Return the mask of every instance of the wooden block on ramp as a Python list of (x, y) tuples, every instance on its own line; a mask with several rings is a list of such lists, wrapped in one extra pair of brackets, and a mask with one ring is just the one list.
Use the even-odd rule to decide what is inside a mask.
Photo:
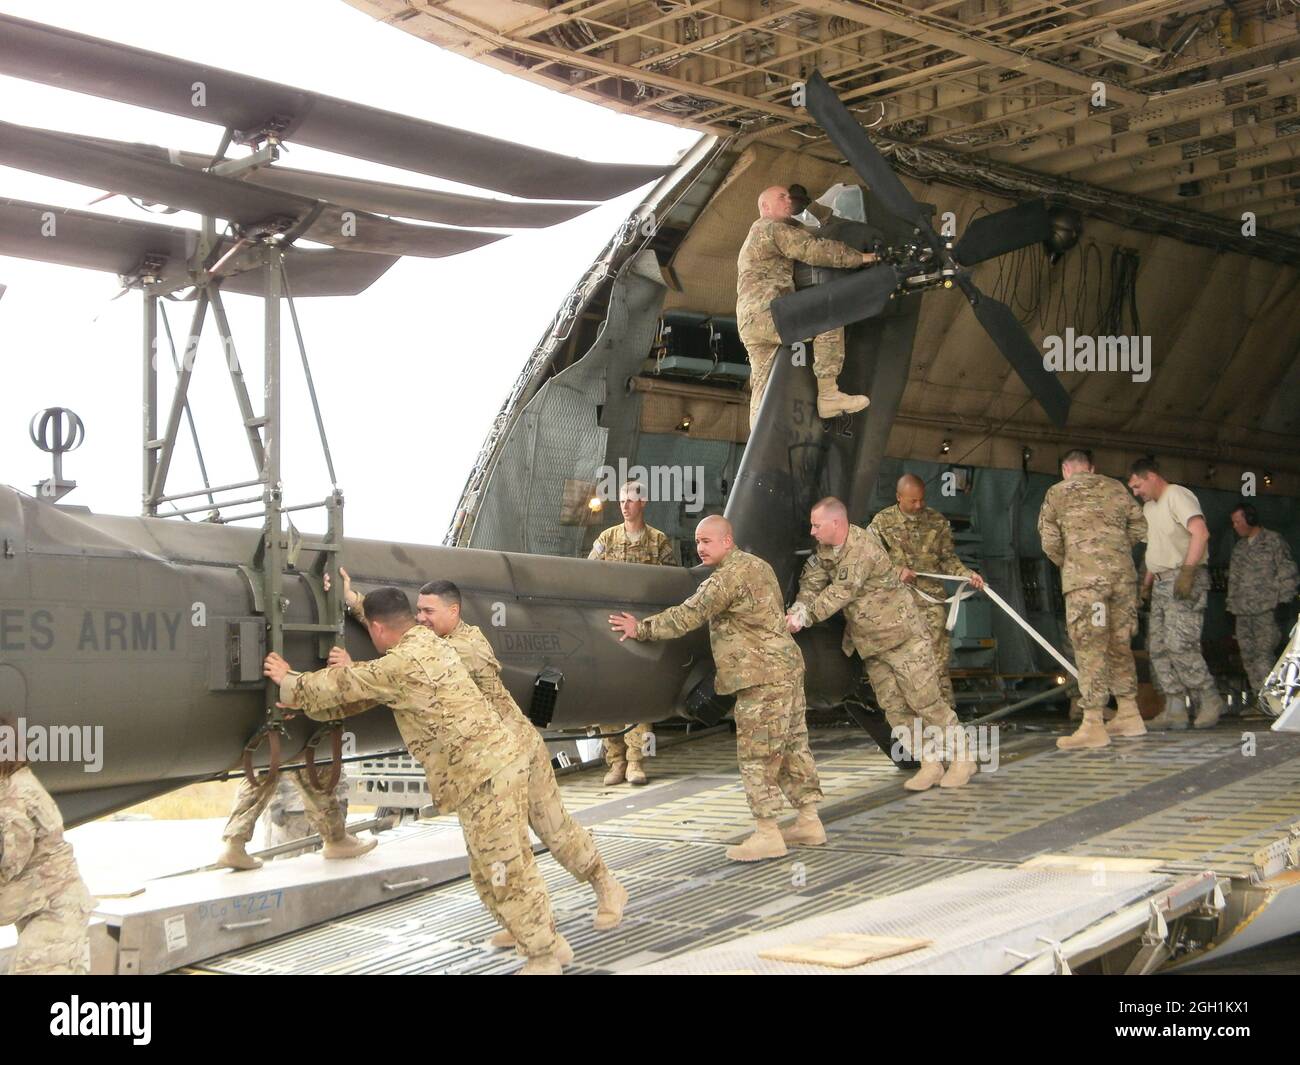
[(825, 966), (835, 968), (852, 968), (885, 958), (925, 948), (932, 945), (933, 940), (925, 939), (850, 933), (840, 933), (825, 936), (803, 943), (772, 948), (762, 951), (759, 956), (768, 960)]

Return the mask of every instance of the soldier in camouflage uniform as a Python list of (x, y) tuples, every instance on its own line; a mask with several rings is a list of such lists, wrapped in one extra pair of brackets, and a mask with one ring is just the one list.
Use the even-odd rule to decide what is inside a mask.
[(457, 811), (464, 831), (472, 879), (485, 905), (513, 934), (527, 960), (523, 974), (558, 974), (573, 952), (557, 933), (548, 895), (528, 840), (528, 762), (525, 747), (487, 703), (452, 647), (417, 622), (404, 593), (393, 587), (370, 592), (362, 602), (367, 627), (380, 659), (306, 673), (295, 673), (279, 654), (267, 655), (264, 673), (279, 686), (283, 706), (302, 710), (312, 719), (336, 721), (380, 705), (389, 707), (410, 754), (424, 765), (432, 801), (441, 812)]
[(1226, 707), (1201, 652), (1201, 633), (1210, 584), (1207, 565), (1210, 534), (1198, 500), (1188, 488), (1165, 481), (1155, 460), (1147, 457), (1131, 464), (1128, 486), (1142, 502), (1148, 529), (1143, 595), (1150, 595), (1151, 605), (1148, 626), (1148, 651), (1156, 685), (1167, 701), (1163, 712), (1146, 724), (1152, 729), (1184, 729), (1188, 727), (1188, 702), (1196, 700), (1195, 728), (1214, 727)]
[[(1111, 736), (1137, 737), (1147, 734), (1136, 700), (1137, 676), (1130, 642), (1137, 629), (1137, 575), (1131, 549), (1147, 537), (1147, 522), (1135, 500), (1119, 481), (1095, 473), (1089, 451), (1074, 448), (1061, 461), (1062, 480), (1047, 491), (1037, 522), (1044, 553), (1061, 569), (1067, 624), (1078, 667), (1083, 722), (1071, 736), (1059, 738), (1056, 745), (1063, 750), (1108, 746)], [(1108, 725), (1102, 721), (1111, 694), (1117, 699), (1118, 713)]]
[[(920, 753), (922, 768), (903, 785), (909, 790), (923, 791), (937, 783), (947, 788), (965, 786), (978, 768), (968, 750), (956, 751), (958, 718), (942, 696), (931, 641), (910, 592), (900, 583), (895, 565), (873, 532), (850, 524), (844, 503), (831, 496), (813, 506), (810, 529), (819, 546), (801, 573), (799, 592), (786, 620), (791, 632), (827, 619), (842, 609), (846, 620), (843, 653), (851, 656), (855, 650), (862, 658), (875, 695), (892, 728), (912, 733), (917, 718), (927, 727), (944, 730), (944, 751), (927, 742)], [(945, 773), (945, 752), (951, 763)]]
[(914, 474), (904, 474), (896, 484), (896, 504), (876, 514), (869, 526), (899, 570), (899, 579), (912, 588), (919, 614), (930, 635), (933, 655), (939, 670), (939, 683), (943, 699), (955, 710), (956, 702), (950, 675), (951, 634), (947, 627), (948, 608), (942, 601), (951, 591), (941, 581), (917, 576), (919, 572), (941, 573), (969, 577), (972, 588), (981, 589), (984, 583), (982, 577), (965, 566), (956, 555), (950, 524), (943, 515), (925, 505), (925, 483)]
[[(735, 718), (740, 773), (757, 829), (747, 840), (725, 852), (732, 861), (753, 861), (784, 856), (787, 842), (820, 845), (827, 839), (815, 807), (823, 797), (809, 745), (805, 713), (804, 661), (784, 622), (781, 591), (773, 569), (764, 561), (736, 547), (730, 522), (717, 515), (702, 519), (696, 530), (697, 551), (702, 562), (715, 570), (684, 603), (639, 621), (628, 612), (610, 616), (611, 627), (624, 639), (663, 640), (676, 638), (707, 624), (716, 672), (715, 688), (720, 695), (736, 693)], [(783, 806), (782, 795), (798, 810), (798, 819), (783, 833), (775, 821)]]
[(1229, 571), (1226, 608), (1235, 615), (1236, 637), (1251, 687), (1257, 696), (1276, 661), (1276, 648), (1282, 636), (1275, 617), (1275, 607), (1294, 600), (1296, 594), (1297, 568), (1288, 546), (1278, 533), (1261, 527), (1254, 505), (1243, 503), (1234, 509), (1230, 517), (1238, 540), (1233, 549)]
[[(63, 820), (56, 804), (25, 762), (0, 758), (0, 926), (15, 924), (18, 936), (11, 969), (12, 975), (88, 975), (90, 970), (88, 919), (95, 905), (80, 876), (71, 846), (63, 838)], [(0, 717), (0, 727), (13, 735), (16, 725), (12, 718)]]
[[(841, 242), (814, 236), (793, 220), (795, 205), (787, 188), (776, 186), (766, 189), (758, 199), (759, 217), (751, 226), (738, 257), (737, 316), (739, 335), (747, 350), (751, 368), (750, 424), (753, 429), (777, 351), (782, 346), (769, 308), (774, 298), (794, 291), (793, 264), (798, 261), (821, 267), (856, 268), (876, 261), (876, 255), (858, 251)], [(818, 386), (818, 413), (823, 418), (860, 411), (868, 405), (867, 397), (840, 393), (837, 382), (844, 355), (843, 329), (837, 329), (814, 339), (814, 370)]]
[[(239, 789), (223, 835), (225, 848), (215, 864), (232, 869), (247, 870), (261, 867), (261, 860), (247, 854), (246, 846), (252, 838), (255, 825), (263, 811), (278, 804), (282, 807), (286, 799), (280, 797), (291, 788), (301, 797), (306, 823), (323, 841), (322, 857), (332, 860), (351, 859), (367, 853), (377, 845), (377, 839), (361, 840), (346, 831), (347, 787), (342, 775), (333, 791), (323, 792), (313, 787), (305, 770), (289, 770), (279, 774), (276, 779), (255, 786), (241, 776)], [(286, 836), (283, 842), (299, 836)]]
[[(678, 559), (670, 538), (644, 522), (645, 494), (642, 484), (637, 481), (628, 481), (620, 488), (620, 507), (624, 522), (602, 532), (593, 545), (589, 558), (595, 560), (674, 566), (678, 565)], [(637, 786), (647, 784), (644, 761), (652, 724), (640, 723), (634, 726), (622, 725), (631, 730), (619, 735), (609, 736), (603, 740), (604, 757), (608, 769), (603, 782), (606, 786), (614, 786), (624, 781)]]
[[(577, 880), (591, 884), (597, 898), (597, 910), (592, 924), (596, 930), (609, 930), (620, 924), (629, 893), (613, 877), (597, 850), (593, 837), (565, 809), (546, 744), (501, 681), (501, 667), (481, 629), (466, 623), (461, 618), (461, 593), (455, 583), (443, 580), (428, 583), (421, 588), (417, 602), (417, 621), (451, 645), (488, 703), (529, 754), (528, 824), (559, 863)], [(345, 601), (358, 620), (365, 618), (360, 596), (351, 589), (347, 573), (343, 570)], [(518, 945), (508, 927), (490, 939), (492, 947), (512, 947)], [(330, 666), (352, 664), (344, 648), (333, 648), (329, 660)]]

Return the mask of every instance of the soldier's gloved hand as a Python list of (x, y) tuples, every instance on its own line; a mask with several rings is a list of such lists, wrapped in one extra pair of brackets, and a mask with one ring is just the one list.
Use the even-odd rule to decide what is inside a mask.
[(808, 624), (807, 608), (801, 603), (794, 605), (786, 615), (787, 630), (793, 634), (798, 632)]
[(1174, 586), (1174, 597), (1184, 601), (1192, 598), (1193, 590), (1197, 567), (1183, 565), (1180, 570)]
[(805, 187), (800, 184), (793, 184), (787, 189), (790, 197), (792, 213), (796, 215), (801, 214), (808, 206), (810, 202), (810, 196)]

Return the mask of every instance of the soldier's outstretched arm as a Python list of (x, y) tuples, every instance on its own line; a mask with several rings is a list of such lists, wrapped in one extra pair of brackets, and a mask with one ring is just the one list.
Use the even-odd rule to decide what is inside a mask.
[(806, 603), (806, 612), (809, 623), (817, 623), (832, 616), (850, 602), (857, 595), (858, 573), (857, 567), (847, 566), (838, 570), (835, 578), (828, 578), (825, 588)]
[(864, 257), (862, 253), (839, 241), (816, 237), (798, 226), (780, 225), (773, 228), (773, 241), (784, 256), (813, 266), (847, 268), (858, 267), (864, 265)]
[(1280, 534), (1276, 537), (1277, 547), (1277, 557), (1276, 561), (1279, 596), (1279, 603), (1286, 603), (1295, 598), (1298, 578), (1297, 566), (1289, 547)]
[(715, 573), (706, 579), (692, 596), (681, 604), (644, 619), (637, 625), (636, 640), (663, 640), (677, 638), (705, 625), (729, 606), (734, 599), (734, 591), (720, 573)]
[(808, 609), (818, 596), (831, 582), (831, 577), (819, 563), (815, 553), (806, 563), (801, 573), (798, 592), (795, 601), (795, 605), (801, 605)]
[(290, 672), (280, 683), (280, 701), (285, 707), (299, 709), (314, 720), (337, 720), (364, 712), (376, 706), (391, 704), (398, 696), (402, 680), (402, 664), (388, 654), (378, 659), (304, 673)]

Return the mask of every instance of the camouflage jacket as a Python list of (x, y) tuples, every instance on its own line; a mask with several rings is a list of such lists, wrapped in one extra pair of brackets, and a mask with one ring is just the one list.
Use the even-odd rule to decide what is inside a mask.
[(1261, 529), (1253, 538), (1239, 538), (1233, 549), (1229, 571), (1226, 608), (1235, 615), (1248, 615), (1270, 612), (1277, 605), (1291, 600), (1296, 596), (1297, 568), (1286, 541), (1276, 531)]
[(713, 657), (717, 673), (715, 686), (718, 694), (727, 694), (758, 685), (790, 681), (804, 672), (803, 656), (787, 630), (781, 590), (772, 567), (760, 558), (734, 547), (686, 602), (640, 621), (636, 636), (637, 640), (663, 640), (677, 638), (708, 623)]
[(524, 748), (486, 701), (452, 647), (430, 630), (416, 624), (379, 659), (305, 673), (290, 673), (281, 685), (281, 703), (300, 709), (315, 720), (339, 720), (380, 705), (389, 707), (409, 752), (424, 765), (432, 798), (441, 812), (453, 812), (470, 792), (525, 754)]
[(797, 260), (815, 266), (849, 268), (862, 266), (862, 253), (839, 241), (815, 236), (797, 223), (760, 218), (753, 223), (739, 253), (737, 287), (737, 323), (742, 341), (749, 343), (754, 341), (779, 342), (770, 313), (770, 304), (776, 297), (794, 291), (793, 264)]
[(898, 568), (872, 531), (850, 524), (847, 538), (840, 551), (820, 544), (803, 568), (796, 603), (806, 607), (809, 624), (825, 620), (840, 610), (844, 611), (846, 629), (842, 647), (847, 656), (855, 650), (864, 658), (894, 648), (925, 631), (913, 595), (898, 579)]
[(1140, 506), (1126, 488), (1116, 479), (1093, 473), (1077, 472), (1048, 488), (1038, 519), (1038, 529), (1044, 553), (1061, 569), (1062, 591), (1068, 593), (1074, 590), (1108, 583), (1119, 575), (1137, 580), (1132, 557), (1132, 548), (1147, 538), (1147, 523)]
[(501, 680), (501, 667), (490, 644), (480, 629), (461, 620), (444, 639), (455, 650), (465, 668), (488, 703), (514, 734), (529, 738), (536, 731)]
[(79, 895), (83, 911), (89, 913), (94, 905), (78, 872), (71, 845), (63, 838), (63, 821), (58, 807), (30, 769), (24, 766), (0, 781), (0, 926), (14, 924), (20, 919), (44, 910), (54, 898), (68, 899)]
[[(956, 555), (951, 527), (946, 517), (927, 506), (915, 515), (906, 515), (896, 504), (877, 513), (868, 526), (888, 553), (896, 568), (906, 567), (918, 572), (943, 573), (968, 577), (972, 573)], [(930, 578), (916, 578), (915, 588), (937, 598), (947, 597), (956, 586)]]
[(629, 539), (624, 525), (620, 524), (603, 531), (596, 540), (589, 555), (590, 559), (596, 560), (676, 566), (678, 562), (671, 539), (662, 532), (648, 525), (644, 526), (643, 533), (639, 541), (634, 542)]

